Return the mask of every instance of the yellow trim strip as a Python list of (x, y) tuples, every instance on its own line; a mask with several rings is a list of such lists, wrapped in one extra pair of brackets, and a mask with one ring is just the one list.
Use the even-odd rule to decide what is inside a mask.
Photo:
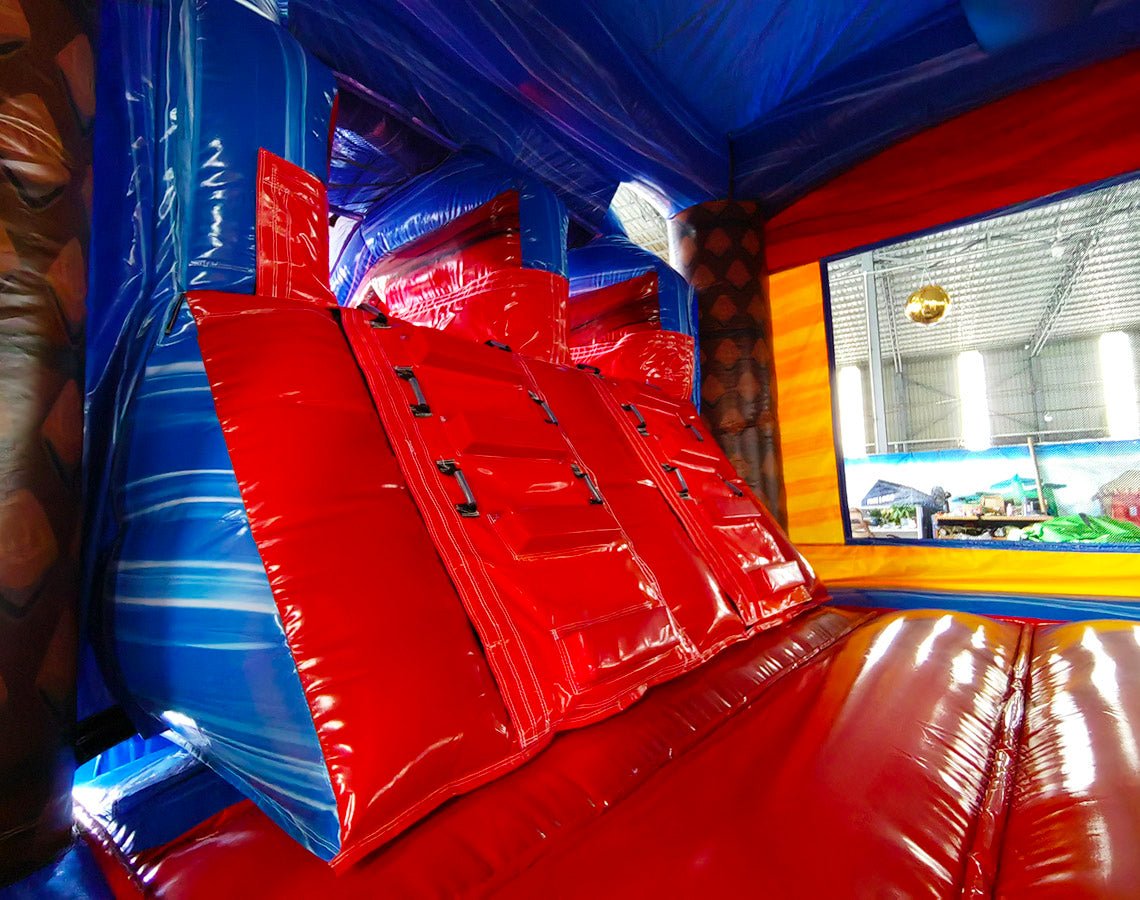
[(828, 353), (823, 314), (823, 298), (819, 263), (813, 263), (772, 275), (769, 280), (773, 324), (773, 351), (778, 397), (783, 473), (786, 487), (789, 537), (800, 544), (843, 543), (844, 535), (833, 439)]

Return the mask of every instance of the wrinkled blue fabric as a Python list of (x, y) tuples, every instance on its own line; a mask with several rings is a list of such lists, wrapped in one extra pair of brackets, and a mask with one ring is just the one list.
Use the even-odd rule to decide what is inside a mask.
[[(334, 87), (331, 73), (302, 50), (272, 16), (231, 0), (177, 0), (155, 3), (114, 0), (103, 4), (98, 67), (97, 168), (87, 362), (88, 566), (87, 629), (112, 690), (144, 734), (169, 729), (171, 738), (202, 757), (315, 853), (329, 859), (338, 847), (339, 825), (327, 768), (238, 489), (183, 292), (192, 288), (251, 293), (254, 289), (257, 152), (262, 146), (324, 179), (327, 175), (329, 123)], [(105, 707), (109, 697), (85, 668), (81, 716)]]
[(601, 220), (617, 183), (634, 178), (655, 186), (679, 208), (723, 193), (728, 173), (727, 142), (691, 111), (589, 3), (455, 3), (450, 0), (291, 0), (288, 25), (300, 41), (326, 63), (438, 137), (443, 145), (478, 147), (551, 185), (575, 215), (595, 224)]
[(461, 215), (482, 205), (505, 191), (516, 190), (519, 195), (520, 241), (523, 266), (564, 275), (567, 271), (567, 212), (552, 190), (532, 177), (519, 174), (486, 154), (469, 153), (454, 156), (438, 167), (414, 179), (371, 206), (357, 229), (344, 245), (332, 270), (331, 283), (339, 302), (346, 303), (372, 264), (402, 246), (442, 227)]
[(361, 218), (377, 202), (411, 178), (440, 164), (449, 154), (448, 149), (395, 117), (387, 114), (350, 91), (344, 91), (339, 94), (336, 130), (333, 143), (328, 190), (330, 211)]
[[(969, 18), (958, 0), (807, 0), (801, 3), (597, 0), (568, 4), (555, 0), (461, 4), (437, 0), (290, 0), (289, 23), (299, 40), (382, 105), (384, 113), (412, 124), (446, 148), (477, 147), (553, 186), (573, 215), (601, 232), (615, 185), (632, 180), (656, 191), (672, 213), (698, 202), (731, 196), (758, 200), (773, 213), (830, 177), (907, 135), (1010, 92), (1140, 45), (1138, 0), (1101, 0), (1085, 20), (1078, 15), (1089, 0), (992, 0), (971, 2)], [(1045, 33), (1055, 23), (1066, 23), (1062, 32)]]
[(215, 814), (242, 799), (242, 795), (195, 757), (163, 738), (154, 738), (144, 742), (133, 738), (128, 748), (114, 747), (104, 757), (126, 757), (96, 776), (77, 783), (74, 794), (85, 815), (91, 817), (106, 831), (115, 835), (117, 849), (128, 854), (139, 853), (168, 843)]
[(947, 9), (958, 6), (959, 0), (801, 0), (797, 3), (709, 2), (705, 0), (607, 0), (596, 4), (598, 11), (661, 75), (676, 92), (718, 132), (725, 135), (746, 127), (809, 87), (822, 76), (853, 56), (868, 52)]

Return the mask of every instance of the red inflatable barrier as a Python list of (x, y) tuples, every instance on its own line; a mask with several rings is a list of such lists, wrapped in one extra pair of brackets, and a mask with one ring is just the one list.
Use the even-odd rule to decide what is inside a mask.
[(642, 275), (572, 296), (569, 305), (570, 327), (570, 359), (573, 363), (595, 367), (607, 376), (647, 383), (680, 400), (687, 400), (692, 396), (695, 373), (695, 341), (690, 335), (661, 330), (657, 272), (651, 271)]
[(331, 780), (341, 824), (341, 863), (390, 836), (462, 788), (490, 776), (518, 751), (502, 702), (461, 605), (413, 503), (333, 311), (300, 303), (240, 295), (202, 293), (189, 295), (206, 369), (249, 520), (298, 669)]
[(371, 304), (409, 323), (445, 331), (478, 343), (495, 340), (531, 357), (561, 362), (567, 360), (566, 309), (569, 287), (566, 277), (555, 273), (522, 266), (518, 192), (508, 191), (438, 229), (404, 245), (373, 264), (348, 305)]
[(557, 419), (515, 355), (395, 322), (383, 327), (363, 311), (345, 311), (345, 326), (407, 481), (476, 628), (524, 747), (558, 727), (593, 721), (631, 704), (651, 684), (673, 676), (685, 667), (690, 644), (678, 628), (654, 574), (598, 490), (590, 467), (567, 439)]
[(707, 655), (744, 636), (744, 626), (698, 546), (672, 511), (661, 489), (655, 483), (656, 476), (629, 440), (625, 440), (615, 422), (609, 405), (598, 388), (598, 379), (582, 372), (539, 362), (528, 362), (527, 367), (542, 395), (555, 411), (577, 450), (588, 460), (599, 489), (655, 575), (675, 618), (701, 655)]
[(562, 885), (573, 885), (572, 896), (717, 897), (736, 896), (830, 898), (853, 896), (952, 897), (958, 894), (963, 860), (986, 786), (994, 732), (1000, 721), (1020, 627), (964, 615), (925, 612), (886, 615), (860, 628), (817, 661), (792, 672), (748, 710), (592, 826), (554, 848), (506, 884), (499, 896), (538, 897), (562, 892)]
[(592, 344), (610, 342), (623, 335), (638, 331), (660, 330), (660, 313), (658, 297), (658, 276), (653, 270), (644, 274), (610, 285), (575, 294), (570, 300), (568, 312), (571, 345), (582, 347)]
[(1134, 859), (1136, 772), (1133, 730), (1138, 626), (1111, 621), (1048, 627), (1005, 623), (959, 613), (916, 611), (880, 615), (823, 608), (731, 647), (699, 670), (653, 689), (640, 704), (593, 727), (562, 734), (529, 764), (448, 805), (369, 857), (335, 876), (246, 801), (229, 808), (164, 846), (129, 851), (131, 834), (87, 824), (104, 866), (128, 873), (138, 892), (160, 897), (248, 896), (701, 896), (845, 897), (850, 895), (963, 897), (1131, 896), (1136, 882)]
[[(208, 896), (304, 898), (325, 897), (463, 897), (483, 894), (508, 880), (548, 851), (603, 821), (611, 812), (735, 717), (744, 716), (798, 667), (824, 655), (867, 616), (828, 608), (807, 615), (788, 628), (765, 632), (724, 652), (699, 670), (653, 689), (641, 703), (595, 726), (563, 733), (530, 763), (445, 806), (377, 852), (336, 873), (293, 841), (248, 801), (237, 804), (164, 846), (123, 855), (118, 849), (130, 836), (85, 826), (107, 867), (121, 866), (150, 896), (175, 898)], [(745, 809), (741, 828), (771, 829), (771, 822), (750, 817)], [(574, 895), (572, 878), (555, 893)], [(752, 758), (752, 751), (741, 748), (743, 758)]]
[(337, 303), (329, 285), (329, 237), (327, 192), (321, 180), (304, 169), (261, 148), (258, 157), (256, 225), (256, 290), (260, 295), (312, 302), (326, 308)]
[(1008, 790), (1012, 799), (995, 893), (996, 897), (1133, 897), (1140, 882), (1140, 855), (1135, 851), (1140, 834), (1140, 769), (1136, 736), (1140, 731), (1140, 627), (1136, 623), (1103, 621), (1060, 625), (1037, 630), (1032, 646), (1032, 674), (1015, 780)]
[(638, 437), (634, 444), (658, 479), (677, 516), (683, 521), (747, 624), (769, 626), (787, 619), (805, 605), (819, 601), (825, 594), (806, 561), (791, 544), (768, 511), (734, 469), (691, 404), (665, 396), (661, 392), (629, 382), (604, 381), (612, 411), (624, 421), (627, 435)]

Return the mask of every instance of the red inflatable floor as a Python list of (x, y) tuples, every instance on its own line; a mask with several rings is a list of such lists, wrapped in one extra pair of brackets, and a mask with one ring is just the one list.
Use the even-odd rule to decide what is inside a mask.
[(1136, 758), (1140, 704), (1140, 629), (1122, 622), (1025, 627), (958, 613), (927, 611), (876, 615), (823, 608), (736, 645), (697, 670), (656, 688), (630, 709), (601, 723), (557, 736), (548, 750), (517, 771), (443, 807), (419, 824), (339, 875), (296, 845), (247, 801), (230, 808), (165, 846), (128, 857), (118, 854), (111, 834), (89, 832), (121, 894), (172, 897), (558, 896), (979, 897), (1131, 896), (1140, 882), (1140, 776)]

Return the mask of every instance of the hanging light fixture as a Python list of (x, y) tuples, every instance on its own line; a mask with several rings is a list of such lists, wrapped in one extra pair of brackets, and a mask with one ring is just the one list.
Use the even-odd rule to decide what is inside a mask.
[(906, 300), (905, 311), (907, 317), (918, 324), (931, 325), (940, 321), (948, 311), (950, 303), (950, 297), (948, 293), (943, 287), (933, 284), (927, 284), (914, 291)]

